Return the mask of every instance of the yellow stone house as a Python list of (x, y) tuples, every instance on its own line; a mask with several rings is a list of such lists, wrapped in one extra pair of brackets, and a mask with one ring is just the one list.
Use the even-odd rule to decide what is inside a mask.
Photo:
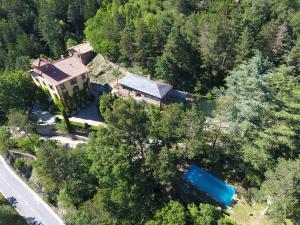
[(68, 114), (72, 114), (77, 111), (82, 107), (86, 105), (89, 101), (91, 93), (90, 90), (89, 71), (88, 67), (81, 62), (81, 57), (71, 55), (71, 56), (65, 58), (63, 57), (59, 60), (53, 62), (49, 60), (40, 58), (36, 60), (32, 63), (33, 68), (30, 72), (32, 78), (35, 84), (42, 89), (50, 94), (54, 102), (61, 102), (65, 109)]

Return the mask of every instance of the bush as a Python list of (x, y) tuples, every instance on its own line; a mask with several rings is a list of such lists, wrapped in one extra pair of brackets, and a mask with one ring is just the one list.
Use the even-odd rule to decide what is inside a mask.
[(84, 129), (87, 130), (92, 126), (87, 123), (84, 123)]
[(112, 106), (114, 102), (117, 98), (118, 97), (114, 94), (104, 94), (100, 97), (99, 102), (99, 110), (103, 118), (104, 116), (105, 118), (105, 113), (106, 111), (110, 111), (112, 110)]
[(48, 110), (49, 106), (50, 108), (51, 102), (49, 100), (49, 96), (46, 92), (42, 90), (38, 90), (37, 93), (37, 97), (39, 102), (42, 109), (43, 110)]
[(16, 147), (23, 150), (23, 151), (28, 153), (31, 154), (35, 154), (35, 145), (38, 144), (39, 140), (39, 139), (38, 135), (31, 135), (31, 139), (27, 138), (19, 138), (15, 139), (16, 141)]
[(67, 134), (68, 132), (68, 128), (66, 124), (62, 119), (60, 122), (56, 123), (55, 127), (57, 131), (63, 134)]
[(206, 95), (207, 100), (213, 100), (213, 96), (214, 97), (212, 93), (210, 92), (209, 91)]
[(13, 166), (15, 169), (19, 170), (26, 165), (25, 162), (26, 161), (22, 158), (17, 158), (14, 163)]
[(57, 204), (57, 195), (55, 194), (50, 194), (52, 193), (46, 195), (48, 196), (45, 197), (45, 201), (51, 205), (52, 205), (56, 206)]

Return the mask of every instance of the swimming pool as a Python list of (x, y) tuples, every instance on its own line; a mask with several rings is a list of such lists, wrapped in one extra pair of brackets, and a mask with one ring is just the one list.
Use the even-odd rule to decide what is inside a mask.
[(229, 207), (232, 203), (233, 198), (236, 192), (234, 188), (223, 181), (193, 164), (194, 165), (191, 165), (188, 171), (184, 176), (185, 180), (186, 180), (194, 185), (202, 191), (206, 192), (207, 193), (216, 200), (221, 203)]

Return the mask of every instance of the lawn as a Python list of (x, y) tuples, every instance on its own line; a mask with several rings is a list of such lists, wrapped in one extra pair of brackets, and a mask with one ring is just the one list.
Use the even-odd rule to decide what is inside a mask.
[[(76, 129), (76, 128), (81, 130), (84, 129), (85, 129), (85, 125), (81, 123), (72, 121), (70, 121), (71, 125)], [(88, 125), (88, 132), (91, 132), (98, 131), (98, 127), (96, 126), (94, 126)]]
[(27, 224), (23, 218), (18, 213), (9, 203), (1, 193), (0, 194), (0, 225), (27, 225)]
[(263, 212), (266, 207), (267, 206), (256, 202), (254, 202), (250, 205), (242, 196), (238, 203), (235, 204), (230, 212), (230, 217), (239, 224), (242, 225), (275, 225), (275, 224), (268, 216), (263, 214)]

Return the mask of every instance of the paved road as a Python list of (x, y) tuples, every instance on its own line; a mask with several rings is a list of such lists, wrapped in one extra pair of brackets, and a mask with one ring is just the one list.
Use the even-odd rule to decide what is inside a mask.
[(16, 209), (26, 220), (28, 224), (33, 225), (63, 225), (64, 223), (41, 198), (28, 187), (8, 166), (4, 160), (2, 156), (0, 156), (0, 191), (9, 201)]

